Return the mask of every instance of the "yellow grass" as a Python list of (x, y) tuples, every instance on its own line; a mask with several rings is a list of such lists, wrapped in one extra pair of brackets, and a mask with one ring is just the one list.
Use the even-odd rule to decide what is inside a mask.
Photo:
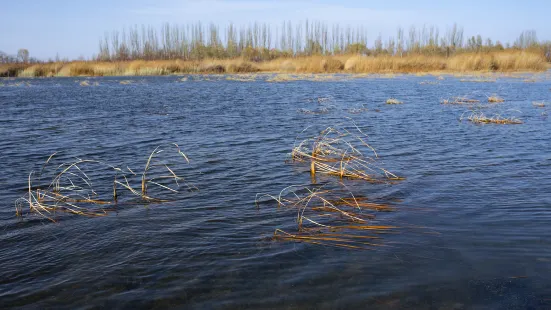
[[(371, 202), (367, 197), (355, 195), (351, 192), (318, 188), (311, 188), (299, 186), (290, 186), (285, 188), (276, 196), (268, 194), (257, 194), (255, 203), (259, 209), (261, 204), (274, 200), (277, 204), (278, 209), (290, 210), (295, 214), (294, 218), (297, 225), (297, 231), (289, 233), (281, 229), (275, 229), (273, 240), (302, 242), (326, 246), (340, 247), (352, 249), (371, 249), (372, 247), (383, 246), (381, 234), (389, 233), (398, 228), (392, 225), (374, 225), (369, 222), (377, 217), (374, 213), (393, 211), (394, 207), (385, 203)], [(266, 198), (270, 200), (260, 201)]]
[(78, 61), (66, 63), (53, 63), (28, 65), (18, 64), (6, 64), (0, 65), (0, 76), (18, 76), (25, 77), (58, 76), (128, 76), (161, 75), (196, 73), (242, 73), (263, 72), (286, 73), (412, 73), (420, 75), (432, 72), (503, 72), (526, 71), (544, 71), (547, 67), (545, 60), (540, 54), (518, 51), (504, 51), (489, 53), (463, 53), (448, 58), (441, 56), (424, 56), (418, 55), (401, 57), (397, 56), (367, 56), (351, 55), (329, 56), (313, 56), (290, 58), (278, 58), (273, 60), (261, 62), (252, 62), (241, 58), (231, 59), (206, 59), (199, 61), (167, 60), (158, 60), (150, 61), (138, 60), (122, 62), (90, 62)]
[(504, 99), (500, 97), (496, 96), (498, 95), (493, 95), (488, 97), (488, 102), (493, 103), (499, 103), (504, 102)]
[[(57, 165), (53, 165), (57, 153), (51, 154), (38, 173), (31, 172), (28, 177), (28, 187), (27, 194), (16, 201), (16, 216), (23, 216), (24, 206), (28, 206), (28, 214), (38, 215), (52, 221), (56, 221), (56, 214), (67, 213), (88, 216), (102, 216), (107, 215), (108, 211), (114, 210), (114, 206), (122, 201), (120, 200), (122, 191), (141, 198), (141, 203), (153, 202), (158, 203), (166, 201), (164, 197), (168, 194), (180, 192), (180, 187), (185, 186), (189, 190), (196, 190), (194, 186), (185, 182), (183, 177), (178, 175), (177, 161), (184, 161), (189, 164), (188, 157), (181, 150), (177, 144), (173, 143), (169, 146), (175, 150), (173, 157), (168, 157), (167, 153), (161, 154), (163, 150), (159, 145), (149, 156), (143, 171), (140, 176), (128, 167), (116, 167), (107, 163), (95, 160), (77, 159)], [(92, 186), (105, 178), (106, 173), (109, 181), (102, 191)], [(46, 173), (52, 177), (48, 183), (41, 183)], [(135, 178), (140, 178), (141, 189), (137, 189)], [(155, 197), (151, 194), (162, 195)], [(110, 192), (105, 192), (110, 188)]]
[[(494, 116), (490, 117), (487, 116), (481, 112), (473, 111), (467, 118), (467, 120), (473, 123), (478, 124), (503, 124), (501, 125), (510, 124), (520, 124), (524, 123), (519, 119), (514, 117), (503, 117), (499, 114), (495, 114)], [(463, 120), (463, 116), (459, 119)]]
[(390, 98), (386, 100), (386, 104), (402, 104), (403, 102), (395, 98)]

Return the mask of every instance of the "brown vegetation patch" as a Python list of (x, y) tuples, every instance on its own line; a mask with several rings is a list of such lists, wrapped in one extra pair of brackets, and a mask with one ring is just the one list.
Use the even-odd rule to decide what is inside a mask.
[[(67, 213), (88, 216), (102, 216), (107, 215), (108, 211), (115, 210), (117, 205), (124, 204), (122, 192), (130, 193), (130, 197), (138, 197), (142, 203), (160, 203), (166, 201), (165, 197), (173, 193), (179, 193), (179, 189), (182, 184), (189, 190), (197, 189), (192, 185), (187, 184), (179, 174), (182, 169), (177, 165), (182, 159), (189, 165), (188, 157), (182, 152), (177, 144), (170, 144), (171, 148), (175, 149), (174, 153), (165, 152), (159, 145), (148, 157), (143, 172), (137, 175), (130, 167), (120, 168), (98, 160), (76, 159), (72, 161), (64, 161), (57, 165), (52, 164), (57, 153), (52, 154), (47, 160), (38, 173), (31, 172), (28, 177), (28, 194), (16, 201), (16, 214), (22, 217), (25, 206), (28, 206), (28, 214), (35, 214), (55, 222), (57, 214)], [(44, 183), (42, 179), (49, 179), (48, 183)], [(101, 189), (92, 186), (99, 184)], [(107, 185), (105, 179), (111, 180)]]
[[(403, 179), (376, 164), (378, 156), (374, 149), (367, 142), (367, 136), (355, 124), (349, 129), (343, 126), (328, 127), (312, 137), (304, 139), (298, 142), (298, 136), (291, 153), (291, 161), (297, 163), (309, 163), (311, 176), (315, 176), (318, 173), (335, 176), (342, 178), (360, 179), (373, 183), (389, 183)], [(305, 134), (304, 130), (301, 134)]]

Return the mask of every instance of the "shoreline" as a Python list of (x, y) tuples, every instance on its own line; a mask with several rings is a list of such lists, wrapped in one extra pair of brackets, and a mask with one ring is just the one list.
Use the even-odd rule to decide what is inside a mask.
[(151, 76), (201, 74), (252, 74), (256, 73), (275, 74), (428, 74), (432, 73), (445, 74), (484, 74), (525, 72), (530, 73), (547, 71), (551, 66), (541, 55), (520, 51), (503, 51), (490, 53), (469, 53), (459, 54), (451, 57), (414, 55), (401, 57), (397, 56), (367, 56), (351, 55), (329, 56), (314, 56), (290, 58), (277, 58), (272, 60), (257, 62), (250, 61), (243, 58), (225, 59), (207, 59), (194, 61), (170, 60), (137, 60), (113, 62), (80, 61), (27, 64), (0, 64), (0, 77), (19, 77), (23, 78), (42, 77), (50, 77), (137, 76)]

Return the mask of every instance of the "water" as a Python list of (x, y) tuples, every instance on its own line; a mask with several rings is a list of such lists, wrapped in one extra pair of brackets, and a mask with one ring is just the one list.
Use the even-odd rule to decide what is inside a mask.
[[(467, 309), (472, 308), (543, 309), (551, 307), (551, 156), (550, 120), (541, 113), (548, 110), (532, 106), (532, 100), (551, 100), (549, 75), (541, 75), (536, 83), (525, 83), (522, 79), (501, 77), (494, 83), (464, 83), (453, 77), (444, 78), (401, 76), (317, 81), (267, 82), (264, 76), (253, 82), (228, 81), (222, 76), (195, 76), (181, 82), (178, 77), (131, 78), (132, 84), (119, 84), (124, 78), (88, 78), (90, 86), (79, 85), (86, 78), (3, 80), (0, 89), (0, 143), (2, 167), (0, 178), (0, 307), (54, 308), (192, 308), (365, 308)], [(366, 251), (269, 240), (276, 228), (295, 229), (295, 214), (267, 203), (256, 209), (254, 202), (256, 193), (276, 194), (290, 184), (310, 184), (309, 168), (284, 163), (297, 135), (308, 125), (329, 126), (350, 117), (369, 135), (369, 142), (376, 148), (385, 168), (408, 179), (397, 184), (378, 186), (359, 181), (347, 181), (356, 192), (372, 197), (395, 200), (396, 212), (377, 215), (381, 222), (409, 228), (384, 237), (385, 246)], [(28, 173), (39, 168), (52, 152), (130, 166), (138, 171), (157, 144), (177, 142), (191, 159), (192, 182), (201, 190), (167, 204), (124, 206), (105, 217), (62, 216), (55, 224), (37, 217), (15, 218), (14, 200), (25, 194)], [(441, 98), (466, 95), (483, 100), (495, 92), (507, 101), (484, 113), (503, 112), (522, 118), (523, 125), (475, 125), (458, 119), (468, 107), (438, 104)], [(323, 105), (329, 113), (316, 115), (300, 113), (300, 109), (315, 110), (321, 108), (315, 98), (331, 96), (332, 101)], [(391, 96), (406, 102), (400, 106), (383, 104)], [(352, 114), (349, 109), (368, 107), (368, 111)], [(333, 178), (321, 177), (321, 182), (334, 182)], [(438, 84), (419, 84), (427, 80)]]

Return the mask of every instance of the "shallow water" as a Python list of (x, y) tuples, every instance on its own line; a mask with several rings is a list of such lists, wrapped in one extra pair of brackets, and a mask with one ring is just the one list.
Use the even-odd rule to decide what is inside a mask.
[[(544, 115), (549, 109), (533, 107), (532, 101), (551, 101), (549, 74), (539, 76), (535, 83), (525, 83), (522, 78), (499, 77), (495, 83), (461, 82), (459, 77), (444, 78), (407, 76), (348, 78), (320, 81), (269, 82), (263, 75), (252, 81), (227, 80), (224, 76), (191, 76), (182, 82), (181, 77), (20, 79), (3, 80), (0, 89), (0, 143), (2, 166), (0, 177), (0, 307), (57, 308), (136, 307), (159, 308), (342, 308), (349, 307), (434, 309), (493, 308), (551, 308), (551, 121)], [(365, 251), (269, 240), (275, 229), (296, 230), (295, 212), (278, 209), (272, 202), (255, 208), (256, 193), (278, 194), (281, 189), (292, 184), (309, 184), (311, 180), (307, 167), (285, 163), (297, 135), (309, 124), (323, 128), (350, 118), (369, 136), (369, 143), (376, 148), (385, 168), (407, 179), (394, 185), (375, 185), (359, 181), (345, 181), (356, 192), (370, 197), (395, 201), (396, 212), (377, 215), (378, 221), (405, 228), (384, 236), (384, 246)], [(53, 151), (81, 158), (99, 159), (118, 165), (142, 168), (149, 154), (158, 144), (177, 142), (192, 161), (191, 180), (201, 191), (183, 194), (180, 199), (166, 204), (125, 206), (105, 217), (63, 216), (55, 223), (35, 217), (15, 218), (14, 201), (26, 192), (28, 172), (38, 169)], [(465, 96), (483, 101), (494, 92), (507, 101), (483, 110), (486, 114), (501, 113), (518, 117), (525, 123), (518, 125), (475, 125), (458, 119), (468, 109), (467, 105), (440, 105), (441, 98)], [(393, 96), (405, 102), (400, 105), (387, 105), (383, 102)], [(304, 114), (301, 110), (317, 111), (324, 107), (324, 114)], [(321, 176), (319, 182), (336, 182), (333, 178)], [(318, 104), (318, 97), (330, 97), (329, 102)], [(438, 84), (419, 84), (428, 81)]]

